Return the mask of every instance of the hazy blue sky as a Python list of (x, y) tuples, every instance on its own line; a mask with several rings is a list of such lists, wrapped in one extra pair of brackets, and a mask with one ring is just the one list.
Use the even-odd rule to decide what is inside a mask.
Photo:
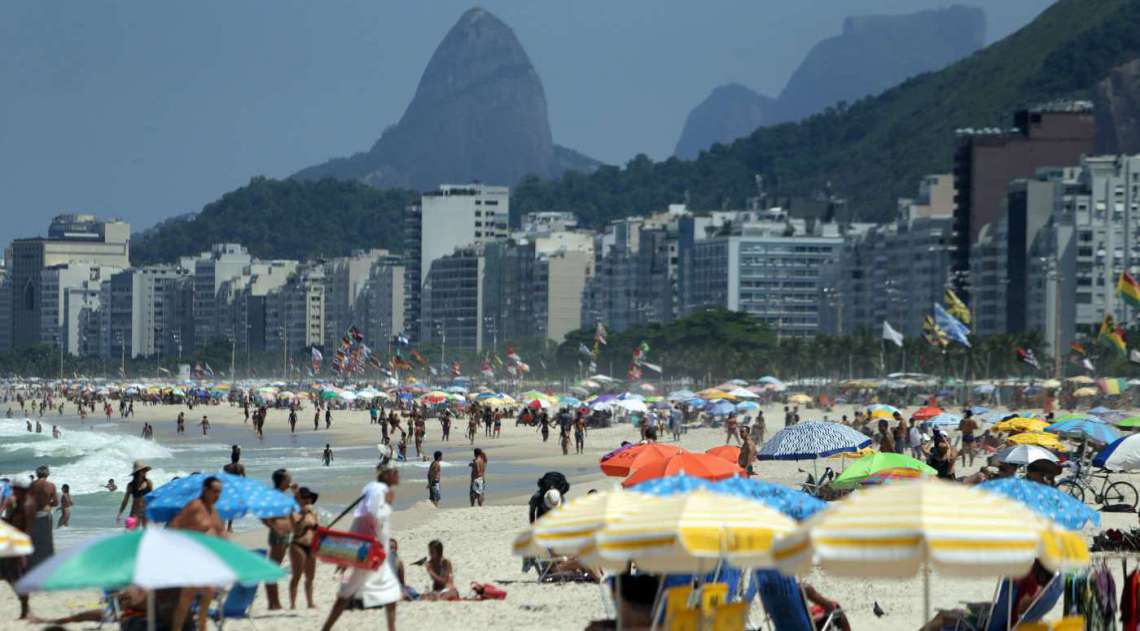
[[(470, 3), (450, 0), (197, 0), (193, 2), (12, 0), (0, 4), (0, 218), (0, 241), (45, 232), (49, 216), (62, 211), (85, 211), (128, 219), (137, 230), (168, 216), (194, 211), (259, 174), (280, 178), (311, 164), (366, 148), (402, 113), (435, 46)], [(481, 4), (512, 26), (544, 81), (555, 141), (607, 162), (621, 163), (641, 151), (659, 159), (670, 154), (688, 111), (716, 85), (733, 80), (775, 96), (812, 44), (839, 31), (844, 16), (868, 13), (902, 13), (950, 4), (942, 0), (489, 0)], [(991, 42), (1016, 29), (1049, 5), (1052, 0), (972, 0), (987, 11)]]

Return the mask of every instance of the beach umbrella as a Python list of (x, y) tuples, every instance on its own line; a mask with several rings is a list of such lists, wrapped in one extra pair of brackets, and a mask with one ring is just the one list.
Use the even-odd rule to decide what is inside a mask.
[(47, 559), (17, 582), (16, 589), (19, 593), (89, 589), (117, 590), (132, 585), (151, 590), (179, 587), (221, 587), (236, 583), (248, 585), (279, 580), (286, 574), (278, 565), (231, 542), (191, 531), (156, 528), (145, 528), (94, 537), (64, 550)]
[(449, 400), (448, 394), (443, 391), (435, 390), (437, 391), (432, 391), (420, 397), (420, 402), (431, 405), (436, 405), (442, 403), (444, 403)]
[(722, 458), (714, 455), (701, 453), (680, 453), (665, 459), (661, 459), (635, 468), (630, 476), (622, 482), (622, 486), (627, 488), (647, 480), (677, 475), (682, 473), (692, 476), (715, 481), (744, 474), (744, 470), (734, 462), (729, 462)]
[(537, 548), (563, 554), (577, 555), (594, 546), (596, 533), (604, 527), (621, 519), (644, 503), (653, 500), (652, 496), (636, 492), (616, 490), (589, 494), (575, 499), (548, 512), (532, 524), (529, 532), (531, 536), (531, 549)]
[(735, 413), (736, 409), (735, 405), (729, 401), (725, 400), (718, 400), (710, 403), (706, 408), (707, 413), (713, 416), (726, 416)]
[(867, 407), (867, 411), (872, 413), (878, 411), (886, 411), (888, 415), (892, 416), (896, 413), (902, 413), (897, 407), (891, 405), (878, 403), (880, 404), (872, 404)]
[(1016, 444), (1027, 445), (1034, 445), (1058, 451), (1064, 450), (1064, 445), (1060, 443), (1055, 435), (1041, 432), (1024, 432), (1010, 437), (1009, 436), (1008, 441)]
[(962, 417), (948, 412), (944, 412), (924, 421), (932, 427), (957, 427), (961, 421)]
[(1026, 466), (1038, 460), (1047, 460), (1055, 463), (1059, 462), (1057, 456), (1045, 448), (1034, 445), (1023, 444), (1007, 447), (996, 453), (995, 456), (999, 462), (1020, 466)]
[(30, 537), (26, 534), (5, 522), (0, 522), (0, 558), (31, 555), (33, 551), (33, 546)]
[(764, 376), (757, 380), (757, 383), (767, 385), (779, 385), (783, 382), (777, 378), (773, 376)]
[(1067, 437), (1083, 437), (1097, 443), (1108, 444), (1120, 438), (1120, 433), (1111, 426), (1101, 422), (1095, 422), (1088, 419), (1071, 419), (1052, 424), (1045, 428), (1045, 431)]
[(1073, 392), (1073, 396), (1080, 398), (1084, 398), (1097, 396), (1098, 392), (1097, 388), (1089, 387), (1083, 387), (1077, 389)]
[(615, 405), (633, 413), (645, 413), (650, 410), (644, 401), (636, 399), (625, 399), (617, 401)]
[(892, 453), (877, 453), (858, 459), (849, 465), (831, 484), (836, 488), (854, 488), (870, 475), (888, 469), (912, 469), (922, 473), (933, 475), (937, 473), (935, 469), (917, 459), (904, 454)]
[(683, 474), (655, 479), (640, 483), (630, 490), (653, 495), (672, 495), (702, 489), (751, 499), (761, 502), (798, 521), (806, 519), (826, 507), (826, 503), (803, 492), (783, 485), (750, 478), (734, 477), (714, 482)]
[(1115, 413), (1115, 410), (1114, 410), (1105, 406), (1098, 406), (1089, 410), (1089, 413), (1095, 415)]
[(669, 393), (666, 398), (672, 401), (683, 401), (697, 397), (696, 393), (686, 389), (681, 389)]
[(762, 503), (701, 489), (686, 493), (654, 498), (631, 511), (621, 519), (608, 525), (597, 533), (597, 555), (608, 568), (623, 568), (633, 561), (642, 570), (655, 573), (686, 573), (705, 574), (717, 568), (723, 561), (743, 570), (773, 566), (772, 547), (776, 540), (794, 530), (796, 522)]
[(736, 386), (726, 392), (734, 397), (740, 399), (756, 399), (760, 396), (740, 386)]
[(760, 460), (798, 460), (822, 458), (849, 451), (854, 451), (870, 445), (871, 441), (867, 436), (852, 428), (838, 423), (817, 421), (809, 421), (787, 427), (779, 431), (760, 448), (759, 453)]
[[(215, 506), (220, 517), (225, 520), (237, 519), (250, 512), (257, 518), (280, 517), (300, 510), (292, 495), (278, 491), (259, 481), (241, 476), (219, 472), (214, 474), (222, 483), (222, 493)], [(166, 522), (174, 518), (183, 507), (200, 496), (203, 482), (208, 474), (197, 473), (173, 480), (157, 488), (146, 495), (146, 514), (148, 519), (158, 522)]]
[(723, 399), (736, 400), (733, 396), (716, 388), (709, 388), (697, 393), (697, 396), (706, 400), (714, 400)]
[(572, 407), (576, 408), (581, 406), (582, 404), (580, 400), (574, 397), (570, 396), (563, 396), (559, 398), (558, 402), (560, 406), (565, 406)]
[(1037, 559), (1054, 572), (1088, 565), (1089, 553), (1083, 538), (1025, 510), (1024, 506), (1006, 498), (958, 484), (930, 479), (867, 488), (832, 504), (775, 544), (774, 556), (782, 573), (803, 575), (816, 561), (824, 570), (843, 576), (874, 578), (914, 576), (924, 566), (924, 621), (930, 618), (930, 569), (960, 577), (1007, 577), (1024, 575)]
[(792, 395), (788, 397), (788, 402), (799, 405), (806, 405), (812, 403), (812, 398), (806, 394), (798, 393)]
[(1089, 523), (1099, 527), (1101, 520), (1098, 512), (1070, 495), (1053, 487), (1025, 479), (1009, 477), (987, 481), (978, 485), (979, 489), (999, 494), (1024, 504), (1036, 513), (1072, 530), (1079, 530)]
[(892, 420), (894, 417), (894, 413), (884, 408), (877, 408), (879, 409), (870, 410), (869, 415), (872, 419), (879, 420), (879, 419)]
[(739, 462), (740, 447), (726, 444), (708, 449), (704, 453), (721, 458), (734, 464)]
[(745, 401), (738, 403), (735, 407), (735, 411), (745, 413), (758, 411), (760, 409), (760, 405), (753, 401)]
[(1128, 428), (1128, 429), (1140, 427), (1140, 416), (1126, 418), (1117, 423), (1117, 426), (1123, 428)]
[(924, 471), (916, 469), (904, 467), (882, 469), (869, 475), (859, 481), (859, 485), (863, 486), (881, 484), (891, 481), (902, 480), (909, 480), (924, 477), (928, 474)]
[(1014, 417), (995, 424), (992, 429), (995, 431), (1008, 433), (1027, 432), (1040, 432), (1050, 425), (1048, 422), (1038, 419), (1023, 417)]
[(684, 451), (681, 447), (657, 443), (648, 443), (640, 445), (634, 445), (624, 449), (618, 449), (603, 456), (599, 463), (602, 471), (609, 476), (628, 476), (632, 471), (658, 460), (662, 460)]
[(941, 408), (934, 406), (927, 406), (920, 408), (912, 415), (914, 419), (921, 421), (927, 420), (936, 417), (944, 412)]
[(1092, 465), (1115, 471), (1131, 471), (1140, 470), (1140, 434), (1132, 434), (1112, 442), (1105, 447), (1093, 458)]
[(1054, 379), (1048, 379), (1040, 383), (1041, 387), (1046, 388), (1053, 389), (1061, 387), (1062, 383), (1058, 380)]

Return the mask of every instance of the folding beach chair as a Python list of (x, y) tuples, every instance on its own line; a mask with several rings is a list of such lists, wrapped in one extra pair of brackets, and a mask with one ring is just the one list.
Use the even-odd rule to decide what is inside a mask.
[[(784, 576), (773, 570), (757, 570), (753, 575), (753, 579), (746, 594), (745, 602), (750, 602), (752, 598), (758, 595), (764, 607), (767, 618), (767, 628), (779, 631), (816, 631), (809, 610), (807, 601), (796, 579)], [(835, 620), (840, 611), (836, 610), (829, 613), (819, 628), (819, 631), (826, 631), (833, 628)]]

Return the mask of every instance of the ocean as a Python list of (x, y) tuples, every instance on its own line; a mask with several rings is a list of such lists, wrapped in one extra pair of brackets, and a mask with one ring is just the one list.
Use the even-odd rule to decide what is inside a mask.
[[(205, 438), (189, 419), (184, 436), (176, 436), (173, 421), (155, 424), (155, 441), (141, 438), (142, 421), (99, 418), (82, 421), (75, 415), (47, 415), (41, 419), (43, 434), (28, 433), (25, 421), (36, 419), (0, 418), (0, 477), (29, 476), (41, 463), (51, 467), (50, 479), (59, 488), (69, 483), (74, 504), (70, 528), (56, 530), (57, 546), (122, 527), (115, 520), (134, 460), (143, 459), (152, 469), (149, 475), (155, 486), (194, 472), (215, 472), (228, 462), (232, 443), (240, 445), (247, 476), (269, 482), (272, 471), (284, 467), (292, 473), (294, 481), (323, 495), (317, 506), (325, 522), (340, 512), (372, 477), (377, 458), (376, 444), (333, 445), (335, 461), (326, 468), (320, 458), (330, 434), (309, 429), (292, 435), (278, 426), (269, 428), (263, 441), (253, 436), (249, 426), (214, 425)], [(493, 465), (496, 497), (526, 493), (543, 470), (538, 467), (500, 462)], [(425, 499), (426, 461), (398, 463), (403, 472), (401, 489), (397, 496), (397, 510)], [(466, 440), (444, 443), (443, 483), (455, 487), (459, 477), (466, 481), (471, 450)], [(467, 505), (466, 493), (445, 492), (443, 507)], [(237, 531), (263, 527), (257, 519), (248, 516), (233, 523)], [(424, 449), (432, 450), (442, 448), (430, 435)], [(112, 494), (103, 487), (113, 478), (119, 490)], [(52, 424), (60, 425), (62, 438), (52, 439)], [(170, 408), (172, 420), (180, 408)]]

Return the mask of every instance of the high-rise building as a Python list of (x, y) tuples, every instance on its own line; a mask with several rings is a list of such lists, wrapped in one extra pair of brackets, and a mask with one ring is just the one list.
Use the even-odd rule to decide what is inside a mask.
[(68, 354), (78, 354), (85, 343), (81, 340), (80, 313), (85, 309), (99, 308), (102, 285), (119, 272), (120, 268), (74, 262), (47, 267), (41, 273), (41, 319), (40, 334), (42, 343), (57, 348), (61, 346)]
[(587, 326), (602, 321), (610, 330), (621, 331), (635, 325), (671, 321), (676, 315), (673, 282), (675, 271), (675, 256), (671, 257), (670, 243), (673, 239), (666, 225), (639, 216), (611, 221), (604, 232), (595, 238), (594, 255), (594, 274), (585, 283), (582, 302), (582, 324)]
[(1077, 101), (1052, 104), (1015, 113), (1012, 129), (958, 129), (954, 171), (956, 195), (955, 225), (956, 247), (953, 264), (954, 282), (964, 297), (968, 297), (971, 246), (977, 241), (984, 226), (998, 219), (1005, 204), (1010, 180), (1031, 177), (1038, 168), (1074, 164), (1084, 155), (1093, 152), (1095, 139), (1095, 122), (1091, 103)]
[(12, 312), (12, 344), (14, 348), (24, 348), (39, 343), (42, 338), (40, 330), (43, 323), (41, 273), (45, 268), (72, 263), (83, 263), (123, 269), (129, 267), (129, 224), (119, 221), (102, 221), (91, 215), (79, 214), (66, 214), (53, 218), (46, 238), (39, 237), (14, 240), (11, 245), (10, 265)]
[(194, 337), (197, 345), (207, 344), (213, 339), (223, 338), (231, 340), (235, 339), (232, 319), (228, 310), (229, 301), (233, 299), (236, 290), (232, 282), (244, 273), (253, 260), (243, 245), (237, 244), (215, 244), (206, 252), (194, 259), (193, 274), (193, 295)]
[(484, 278), (486, 259), (481, 245), (472, 245), (456, 249), (450, 254), (436, 258), (430, 265), (421, 293), (421, 341), (480, 351), (484, 348)]

